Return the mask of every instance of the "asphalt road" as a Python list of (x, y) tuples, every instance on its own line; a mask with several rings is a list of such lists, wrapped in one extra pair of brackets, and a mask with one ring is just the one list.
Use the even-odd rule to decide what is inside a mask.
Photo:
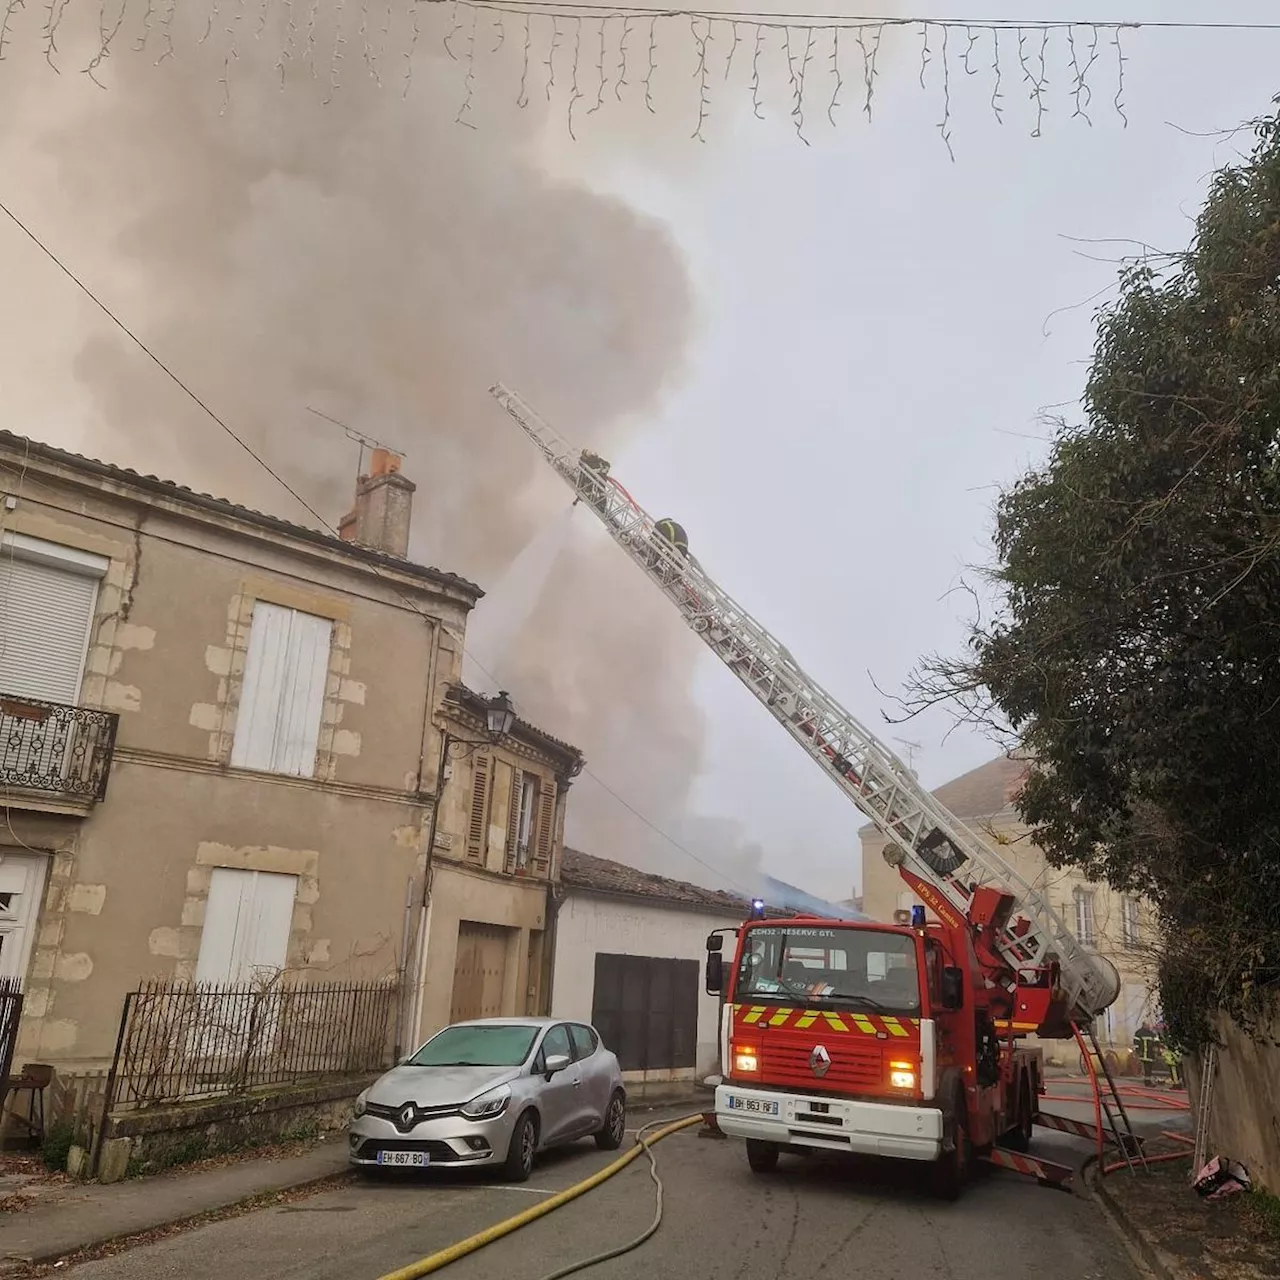
[[(1137, 1274), (1112, 1229), (1086, 1194), (1051, 1191), (1011, 1173), (981, 1173), (957, 1205), (936, 1203), (920, 1187), (917, 1167), (874, 1162), (863, 1165), (784, 1157), (776, 1174), (752, 1175), (740, 1142), (698, 1138), (696, 1128), (667, 1139), (654, 1149), (665, 1190), (663, 1225), (641, 1249), (583, 1272), (594, 1280), (643, 1280), (667, 1275), (712, 1280), (806, 1280), (862, 1274), (971, 1280), (1049, 1280), (1136, 1280)], [(518, 1188), (440, 1172), (352, 1184), (299, 1201), (210, 1225), (63, 1272), (77, 1280), (222, 1280), (229, 1274), (249, 1274), (281, 1280), (371, 1280), (476, 1232), (587, 1176), (614, 1158), (588, 1142), (543, 1157), (528, 1184)], [(643, 1157), (595, 1191), (447, 1268), (449, 1280), (538, 1280), (571, 1262), (624, 1242), (647, 1227), (654, 1212), (654, 1189)], [(1038, 1136), (1032, 1153), (1079, 1166), (1090, 1150), (1085, 1142), (1053, 1134)]]

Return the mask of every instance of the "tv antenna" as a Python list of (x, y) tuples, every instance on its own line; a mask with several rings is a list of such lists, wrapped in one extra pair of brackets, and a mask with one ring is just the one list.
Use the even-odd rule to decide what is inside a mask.
[(359, 445), (360, 450), (357, 475), (363, 475), (365, 450), (379, 448), (387, 450), (403, 458), (406, 454), (399, 447), (377, 439), (355, 429), (326, 413), (308, 405), (307, 410), (331, 423), (340, 427), (348, 438)]
[(894, 741), (899, 743), (905, 748), (906, 760), (909, 771), (914, 775), (915, 774), (914, 763), (915, 756), (922, 751), (922, 744), (914, 741), (898, 737), (894, 737)]

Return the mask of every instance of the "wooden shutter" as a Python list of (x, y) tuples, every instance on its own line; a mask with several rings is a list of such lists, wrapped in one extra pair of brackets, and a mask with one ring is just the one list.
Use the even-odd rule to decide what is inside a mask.
[(244, 983), (264, 975), (273, 975), (285, 967), (297, 884), (295, 875), (216, 867), (212, 871), (197, 963), (196, 981), (212, 983)]
[(467, 836), (466, 857), (468, 861), (483, 864), (487, 846), (487, 825), (491, 770), (491, 757), (487, 754), (478, 753), (473, 757), (472, 772), (472, 799)]
[(519, 824), (524, 775), (519, 768), (513, 768), (506, 837), (504, 869), (508, 875), (514, 873), (517, 868)]
[(333, 631), (333, 621), (262, 601), (255, 602), (231, 757), (232, 766), (306, 777), (314, 776)]
[(538, 806), (534, 843), (535, 847), (532, 862), (532, 867), (534, 875), (547, 876), (550, 867), (554, 835), (556, 791), (555, 784), (544, 779), (539, 781), (537, 800)]

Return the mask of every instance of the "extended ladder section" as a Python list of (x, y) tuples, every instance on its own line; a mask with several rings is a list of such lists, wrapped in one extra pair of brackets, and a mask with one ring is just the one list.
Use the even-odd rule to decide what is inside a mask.
[(615, 540), (675, 605), (692, 629), (888, 839), (887, 855), (903, 870), (926, 882), (964, 917), (974, 893), (985, 886), (1012, 896), (1015, 908), (996, 927), (996, 948), (1013, 973), (1059, 964), (1058, 998), (1070, 1019), (1087, 1022), (1112, 1003), (1119, 991), (1115, 967), (1081, 946), (1041, 892), (922, 788), (903, 762), (802, 670), (785, 647), (708, 576), (696, 559), (672, 535), (673, 521), (655, 522), (608, 473), (608, 464), (590, 452), (577, 451), (515, 394), (498, 383), (490, 391), (580, 500), (589, 505)]

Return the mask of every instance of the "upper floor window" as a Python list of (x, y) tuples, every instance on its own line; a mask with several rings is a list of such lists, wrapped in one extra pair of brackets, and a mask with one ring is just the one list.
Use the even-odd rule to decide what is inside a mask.
[(314, 776), (334, 625), (331, 620), (260, 600), (255, 602), (231, 757), (232, 766), (306, 777)]
[(515, 821), (515, 842), (514, 859), (516, 868), (523, 868), (528, 865), (534, 832), (534, 823), (539, 789), (537, 777), (527, 773), (520, 773), (519, 777), (519, 787), (513, 806)]
[(1141, 943), (1140, 905), (1139, 900), (1133, 897), (1124, 897), (1122, 907), (1123, 940), (1126, 947), (1135, 948)]
[(487, 752), (476, 752), (472, 764), (472, 783), (466, 841), (466, 857), (471, 862), (510, 874), (527, 871), (536, 876), (547, 876), (551, 870), (555, 825), (556, 784), (534, 772), (523, 770)]
[(61, 704), (75, 704), (78, 700), (99, 584), (110, 563), (103, 557), (18, 534), (7, 533), (0, 548), (0, 693)]
[(1078, 887), (1074, 892), (1075, 916), (1076, 923), (1075, 932), (1078, 940), (1088, 946), (1094, 946), (1096, 938), (1095, 932), (1094, 891)]

